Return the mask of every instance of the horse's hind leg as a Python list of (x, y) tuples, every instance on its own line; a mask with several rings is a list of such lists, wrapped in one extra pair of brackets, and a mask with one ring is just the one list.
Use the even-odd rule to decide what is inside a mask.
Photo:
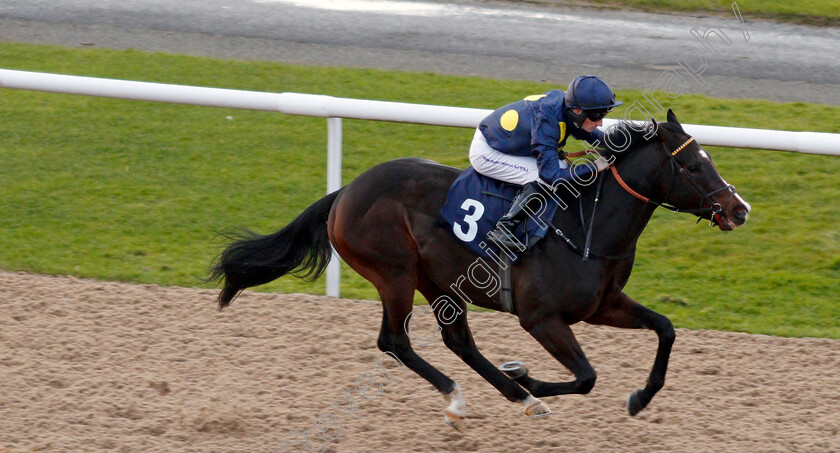
[[(445, 345), (508, 399), (513, 402), (519, 402), (526, 406), (526, 415), (535, 416), (547, 415), (551, 413), (547, 405), (536, 399), (497, 368), (481, 354), (474, 342), (468, 323), (465, 304), (460, 303), (461, 312), (455, 319), (448, 323), (440, 322), (442, 329), (442, 335)], [(430, 283), (425, 285), (421, 284), (418, 288), (432, 305), (444, 293)], [(436, 319), (449, 321), (442, 312), (444, 304), (434, 304)]]
[(645, 387), (634, 392), (628, 397), (627, 406), (630, 415), (635, 415), (647, 406), (653, 397), (664, 385), (671, 348), (675, 338), (675, 333), (672, 324), (668, 318), (638, 303), (622, 292), (617, 301), (601, 309), (593, 316), (585, 321), (588, 323), (635, 329), (646, 328), (654, 330), (657, 334), (659, 342), (653, 366)]
[(417, 248), (412, 239), (411, 227), (404, 222), (408, 217), (407, 213), (393, 210), (387, 198), (380, 204), (369, 205), (369, 200), (380, 189), (361, 186), (354, 191), (347, 189), (331, 214), (328, 226), (331, 242), (345, 262), (376, 287), (383, 305), (383, 315), (380, 333), (377, 344), (381, 351), (391, 353), (407, 367), (429, 382), (448, 399), (458, 401), (461, 397), (455, 382), (416, 354), (412, 346), (405, 324), (413, 309), (414, 292), (417, 287)]
[(457, 383), (420, 357), (416, 353), (411, 346), (410, 339), (405, 327), (406, 318), (412, 313), (413, 305), (414, 285), (406, 281), (404, 286), (397, 281), (385, 287), (378, 288), (383, 305), (383, 320), (377, 344), (380, 350), (392, 353), (406, 366), (428, 381), (450, 401), (450, 406), (445, 414), (447, 423), (459, 430), (462, 426), (465, 415), (464, 404)]

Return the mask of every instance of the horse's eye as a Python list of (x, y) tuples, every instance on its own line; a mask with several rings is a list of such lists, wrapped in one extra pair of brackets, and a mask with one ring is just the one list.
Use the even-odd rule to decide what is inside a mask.
[(697, 165), (690, 165), (687, 167), (690, 173), (696, 173), (700, 171), (700, 167)]

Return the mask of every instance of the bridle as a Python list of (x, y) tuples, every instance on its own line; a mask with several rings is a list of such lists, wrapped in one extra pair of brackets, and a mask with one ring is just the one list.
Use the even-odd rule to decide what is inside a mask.
[[(671, 183), (666, 196), (662, 202), (654, 201), (632, 189), (621, 177), (614, 165), (609, 167), (618, 184), (629, 194), (645, 203), (649, 203), (676, 212), (684, 212), (696, 215), (699, 222), (704, 214), (710, 213), (710, 226), (714, 226), (719, 224), (727, 207), (737, 192), (733, 185), (729, 184), (719, 189), (704, 194), (688, 170), (675, 157), (690, 144), (695, 140), (691, 136), (689, 139), (673, 151), (668, 151), (663, 141), (662, 146), (669, 154), (671, 171)], [(601, 188), (604, 178), (599, 178), (588, 228), (584, 219), (583, 206), (583, 201), (579, 198), (581, 205), (581, 225), (586, 232), (585, 243), (582, 250), (554, 224), (550, 223), (555, 232), (571, 250), (582, 256), (584, 262), (591, 258), (602, 260), (615, 260), (624, 259), (634, 256), (635, 248), (626, 254), (620, 255), (597, 255), (590, 252), (591, 243), (596, 209), (600, 198)], [(677, 175), (681, 175), (701, 199), (701, 204), (699, 208), (685, 210), (678, 208), (668, 201), (674, 188)], [(730, 197), (723, 206), (714, 201), (711, 197), (726, 190), (730, 191)], [(587, 151), (575, 153), (565, 153), (566, 157), (579, 157), (585, 155)], [(711, 207), (704, 207), (707, 201)]]
[[(662, 202), (658, 202), (640, 194), (634, 190), (622, 179), (615, 166), (611, 164), (610, 169), (618, 184), (630, 195), (642, 201), (676, 212), (686, 212), (698, 216), (698, 223), (704, 214), (710, 213), (710, 226), (718, 225), (726, 209), (738, 191), (730, 183), (721, 188), (704, 194), (689, 171), (680, 163), (676, 157), (679, 153), (695, 140), (693, 136), (689, 139), (673, 151), (668, 151), (670, 160), (671, 174), (671, 183), (666, 196)], [(675, 185), (675, 179), (678, 174), (687, 182), (701, 199), (701, 204), (699, 208), (683, 210), (674, 206), (669, 200), (670, 196)], [(721, 205), (713, 200), (712, 196), (724, 191), (729, 191), (730, 195), (725, 204)], [(704, 207), (708, 201), (709, 207)], [(665, 146), (663, 141), (662, 146)]]

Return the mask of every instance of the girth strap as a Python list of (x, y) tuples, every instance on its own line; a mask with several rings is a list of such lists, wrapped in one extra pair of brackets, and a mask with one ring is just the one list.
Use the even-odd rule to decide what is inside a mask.
[(501, 282), (501, 287), (499, 293), (499, 299), (504, 311), (515, 315), (516, 313), (513, 300), (511, 278), (511, 262), (507, 253), (501, 253), (501, 262), (499, 267), (499, 271)]

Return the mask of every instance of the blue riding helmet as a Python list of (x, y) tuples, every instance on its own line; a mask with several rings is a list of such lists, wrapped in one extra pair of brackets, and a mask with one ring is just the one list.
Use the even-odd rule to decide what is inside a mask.
[[(602, 79), (593, 75), (577, 76), (568, 87), (565, 97), (565, 105), (567, 109), (567, 113), (577, 128), (581, 128), (586, 117), (596, 122), (602, 119), (615, 107), (624, 104), (620, 101), (616, 101), (616, 95)], [(576, 114), (570, 110), (578, 108), (584, 110), (580, 114)]]

